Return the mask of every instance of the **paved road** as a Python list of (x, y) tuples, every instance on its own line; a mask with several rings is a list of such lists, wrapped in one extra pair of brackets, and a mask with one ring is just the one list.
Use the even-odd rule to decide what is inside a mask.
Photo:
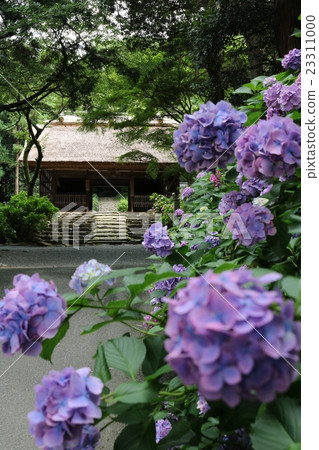
[[(26, 418), (27, 413), (33, 409), (34, 403), (34, 385), (40, 383), (43, 376), (53, 369), (60, 370), (71, 365), (77, 368), (87, 366), (93, 368), (92, 357), (99, 342), (121, 335), (128, 330), (123, 325), (113, 324), (92, 334), (79, 336), (84, 326), (95, 322), (94, 313), (89, 310), (80, 312), (71, 319), (71, 325), (67, 335), (54, 351), (53, 358), (53, 365), (39, 358), (34, 358), (23, 356), (7, 357), (0, 353), (0, 450), (36, 450), (33, 439), (28, 432), (28, 422)], [(54, 281), (60, 293), (71, 291), (67, 284), (76, 267), (84, 261), (94, 258), (103, 263), (112, 264), (114, 269), (118, 268), (149, 265), (145, 258), (149, 255), (141, 246), (123, 245), (105, 245), (92, 247), (82, 247), (78, 250), (64, 247), (26, 247), (12, 246), (8, 247), (0, 246), (0, 299), (5, 288), (12, 287), (12, 279), (15, 274), (22, 273), (31, 274), (37, 272), (45, 279)], [(103, 445), (99, 448), (107, 450), (112, 450), (114, 440), (119, 431), (120, 427), (116, 425), (105, 430), (102, 437)], [(116, 381), (112, 380), (107, 384), (112, 390), (119, 382), (128, 381), (123, 374), (117, 372), (113, 374)]]

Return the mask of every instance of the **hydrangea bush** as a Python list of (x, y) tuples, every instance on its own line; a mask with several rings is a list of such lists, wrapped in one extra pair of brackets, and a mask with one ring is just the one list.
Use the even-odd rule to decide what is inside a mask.
[[(225, 101), (203, 104), (197, 112), (186, 116), (175, 133), (173, 146), (180, 165), (194, 175), (194, 182), (185, 189), (178, 209), (174, 210), (172, 200), (155, 198), (157, 213), (163, 206), (169, 221), (153, 223), (145, 232), (143, 246), (150, 254), (150, 267), (115, 270), (94, 260), (79, 265), (69, 283), (75, 292), (59, 295), (55, 286), (37, 276), (16, 275), (13, 289), (6, 291), (0, 303), (0, 337), (5, 355), (11, 355), (20, 350), (26, 355), (38, 355), (50, 361), (56, 346), (68, 330), (70, 317), (84, 308), (97, 308), (96, 322), (85, 327), (84, 334), (91, 333), (110, 323), (121, 322), (131, 333), (98, 344), (91, 373), (89, 368), (51, 371), (35, 389), (35, 408), (29, 413), (30, 431), (37, 446), (48, 450), (96, 448), (103, 443), (103, 429), (117, 422), (124, 425), (114, 444), (115, 450), (216, 449), (241, 449), (269, 450), (275, 441), (281, 449), (300, 448), (300, 281), (300, 116), (295, 99), (299, 96), (298, 50), (284, 58), (283, 65), (288, 71), (269, 77), (258, 77), (244, 86), (244, 93), (252, 95), (238, 111)], [(111, 391), (108, 385), (112, 375), (110, 368), (122, 371), (128, 380)], [(234, 92), (242, 95), (243, 89)]]

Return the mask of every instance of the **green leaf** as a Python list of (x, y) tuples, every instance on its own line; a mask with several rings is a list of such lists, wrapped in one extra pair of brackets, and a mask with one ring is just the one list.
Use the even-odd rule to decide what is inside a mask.
[(242, 86), (238, 88), (234, 91), (234, 94), (253, 94), (252, 88), (251, 90), (250, 88), (246, 86)]
[(62, 323), (59, 328), (57, 333), (53, 338), (49, 339), (45, 339), (42, 343), (42, 350), (40, 354), (40, 357), (51, 362), (52, 364), (52, 354), (55, 348), (62, 339), (66, 334), (66, 333), (69, 328), (69, 321), (66, 317)]
[(138, 371), (146, 355), (146, 348), (142, 341), (137, 339), (124, 336), (107, 341), (103, 347), (108, 366), (112, 368), (118, 369), (125, 373), (126, 373), (134, 382)]
[(300, 299), (301, 285), (301, 281), (299, 278), (291, 276), (286, 276), (288, 277), (283, 278), (281, 282), (281, 286), (283, 291), (290, 297), (296, 300)]
[(277, 398), (277, 401), (267, 406), (264, 412), (260, 415), (252, 426), (251, 439), (255, 450), (286, 450), (290, 449), (292, 445), (300, 443), (301, 437), (301, 410), (296, 400), (287, 397)]
[(156, 382), (152, 381), (146, 381), (142, 383), (133, 382), (121, 384), (113, 393), (113, 398), (115, 401), (129, 404), (140, 403), (150, 403), (157, 399), (160, 387)]
[(144, 343), (146, 347), (146, 357), (143, 363), (142, 368), (144, 376), (147, 376), (152, 374), (160, 367), (164, 364), (164, 358), (166, 354), (164, 347), (164, 343), (165, 337), (164, 335), (159, 336), (153, 335), (155, 336), (148, 336), (145, 340), (144, 338)]
[(125, 428), (122, 431), (116, 440), (114, 446), (114, 450), (156, 450), (155, 433), (155, 424), (153, 420), (144, 426), (140, 424), (136, 425), (129, 425)]
[(116, 404), (109, 406), (105, 408), (105, 412), (109, 415), (116, 416), (113, 420), (123, 423), (129, 424), (133, 424), (144, 423), (150, 416), (154, 408), (153, 406), (143, 404), (133, 404), (133, 405), (125, 403), (117, 402)]
[(96, 359), (94, 369), (94, 375), (101, 379), (105, 384), (108, 381), (112, 378), (109, 369), (105, 355), (103, 345), (99, 342), (97, 349), (97, 351), (95, 357)]
[(167, 364), (166, 364), (162, 366), (157, 370), (153, 373), (147, 376), (146, 375), (146, 380), (152, 380), (157, 378), (161, 376), (166, 373), (173, 372), (171, 366)]
[(159, 443), (156, 448), (159, 450), (166, 450), (170, 448), (174, 448), (176, 446), (185, 444), (189, 444), (190, 440), (196, 435), (190, 428), (190, 423), (185, 420), (179, 420), (178, 422), (172, 423), (172, 428), (168, 435), (163, 439)]

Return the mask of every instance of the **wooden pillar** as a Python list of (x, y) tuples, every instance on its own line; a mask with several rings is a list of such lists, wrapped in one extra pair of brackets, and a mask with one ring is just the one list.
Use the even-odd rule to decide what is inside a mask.
[(134, 210), (134, 176), (130, 176), (130, 185), (129, 190), (130, 198), (129, 200), (130, 212), (133, 212)]
[(87, 175), (85, 182), (86, 196), (86, 205), (88, 212), (91, 208), (91, 203), (90, 186), (90, 180)]
[(55, 170), (53, 170), (52, 173), (52, 177), (51, 194), (51, 201), (54, 205), (55, 204), (57, 192), (57, 175)]

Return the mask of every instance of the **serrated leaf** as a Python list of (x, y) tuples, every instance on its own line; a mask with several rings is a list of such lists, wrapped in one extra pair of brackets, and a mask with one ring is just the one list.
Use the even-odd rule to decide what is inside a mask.
[(300, 296), (301, 286), (301, 281), (299, 278), (291, 276), (286, 276), (281, 282), (281, 286), (283, 291), (290, 297), (296, 300), (298, 300)]
[(106, 358), (105, 357), (103, 345), (99, 342), (97, 349), (97, 351), (95, 357), (94, 375), (101, 379), (105, 384), (108, 381), (112, 378), (109, 369)]
[(39, 356), (45, 360), (49, 360), (52, 365), (51, 357), (52, 359), (52, 354), (55, 348), (58, 344), (63, 338), (66, 334), (66, 333), (69, 328), (69, 320), (66, 318), (62, 323), (59, 328), (57, 334), (52, 338), (43, 340), (42, 345), (42, 350)]
[(246, 86), (242, 86), (238, 88), (234, 91), (234, 94), (253, 94), (252, 88), (251, 90), (250, 88)]
[(148, 403), (152, 402), (158, 398), (159, 385), (152, 381), (146, 381), (142, 383), (133, 382), (121, 384), (113, 393), (113, 398), (115, 401), (129, 404), (140, 403)]
[(103, 346), (106, 359), (109, 367), (120, 370), (125, 373), (126, 373), (134, 382), (138, 371), (146, 355), (146, 348), (143, 342), (137, 339), (124, 336), (107, 341)]
[(141, 424), (135, 425), (128, 425), (126, 428), (125, 427), (117, 438), (114, 445), (114, 450), (156, 450), (155, 435), (155, 424), (153, 420), (146, 424), (146, 426), (142, 426)]
[(166, 352), (164, 348), (165, 335), (159, 336), (153, 335), (155, 336), (148, 336), (145, 340), (144, 338), (144, 343), (146, 347), (146, 357), (143, 363), (142, 368), (144, 376), (147, 376), (152, 374), (160, 367), (164, 364), (164, 359)]
[(252, 426), (251, 439), (255, 450), (288, 450), (291, 446), (300, 442), (301, 436), (301, 412), (300, 407), (295, 399), (282, 397), (277, 399), (274, 403), (267, 406), (264, 412), (260, 415)]

